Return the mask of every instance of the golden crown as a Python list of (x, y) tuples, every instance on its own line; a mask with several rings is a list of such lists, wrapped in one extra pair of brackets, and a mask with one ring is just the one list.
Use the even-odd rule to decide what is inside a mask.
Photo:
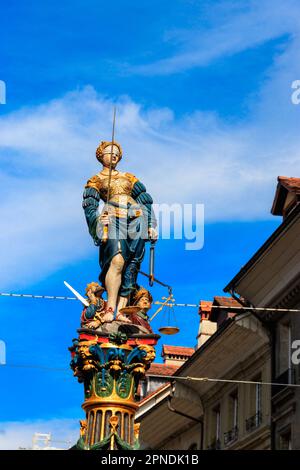
[(94, 287), (96, 288), (96, 292), (97, 290), (102, 291), (100, 290), (104, 291), (104, 288), (101, 286), (96, 282), (92, 282), (88, 284), (87, 285), (85, 291), (86, 296), (88, 292), (88, 291)]
[(133, 298), (133, 301), (134, 305), (138, 303), (138, 302), (141, 298), (146, 296), (151, 304), (153, 302), (153, 298), (151, 294), (148, 290), (141, 286), (135, 294)]

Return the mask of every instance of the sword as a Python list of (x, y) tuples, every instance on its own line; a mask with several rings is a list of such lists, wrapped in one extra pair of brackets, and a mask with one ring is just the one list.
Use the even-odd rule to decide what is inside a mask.
[(65, 281), (64, 282), (65, 286), (69, 289), (84, 306), (89, 307), (89, 304), (87, 300), (80, 294), (69, 284)]
[(155, 241), (152, 240), (151, 243), (150, 247), (150, 251), (149, 270), (149, 283), (150, 287), (152, 287), (154, 282), (154, 268), (155, 250)]
[[(115, 125), (116, 111), (116, 107), (114, 107), (113, 120), (112, 134), (111, 149), (110, 159), (109, 174), (108, 182), (107, 197), (105, 208), (103, 212), (103, 214), (109, 215), (108, 207), (108, 203), (110, 198), (111, 174), (112, 176), (112, 156), (114, 143)], [(104, 243), (106, 243), (108, 239), (108, 227), (106, 224), (103, 228), (103, 232), (102, 241)]]

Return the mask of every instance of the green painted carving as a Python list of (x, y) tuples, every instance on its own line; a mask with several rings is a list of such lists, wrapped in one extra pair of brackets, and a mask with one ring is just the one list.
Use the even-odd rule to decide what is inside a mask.
[(123, 371), (120, 375), (119, 379), (117, 380), (116, 387), (116, 391), (120, 398), (124, 399), (128, 398), (130, 393), (132, 381), (132, 376), (125, 371)]
[(108, 370), (102, 369), (102, 371), (96, 373), (95, 378), (95, 393), (100, 397), (108, 397), (112, 394), (113, 390), (114, 380), (112, 376), (110, 374)]

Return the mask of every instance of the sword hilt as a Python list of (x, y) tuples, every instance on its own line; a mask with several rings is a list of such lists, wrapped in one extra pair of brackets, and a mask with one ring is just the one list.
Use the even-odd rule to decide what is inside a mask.
[(108, 227), (106, 224), (103, 228), (103, 233), (101, 241), (104, 243), (106, 243), (108, 239)]
[[(108, 225), (103, 225), (103, 230), (101, 240), (104, 243), (106, 243), (109, 237), (108, 236)], [(107, 215), (109, 215), (109, 212), (106, 210), (101, 214), (109, 216)]]

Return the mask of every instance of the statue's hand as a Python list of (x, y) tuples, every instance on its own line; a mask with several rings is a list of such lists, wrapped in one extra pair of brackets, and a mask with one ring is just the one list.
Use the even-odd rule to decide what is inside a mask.
[(110, 218), (107, 212), (105, 212), (101, 214), (99, 218), (102, 225), (107, 226), (110, 222)]
[(150, 241), (152, 241), (156, 242), (158, 238), (158, 234), (155, 228), (151, 227), (148, 230), (148, 234)]

